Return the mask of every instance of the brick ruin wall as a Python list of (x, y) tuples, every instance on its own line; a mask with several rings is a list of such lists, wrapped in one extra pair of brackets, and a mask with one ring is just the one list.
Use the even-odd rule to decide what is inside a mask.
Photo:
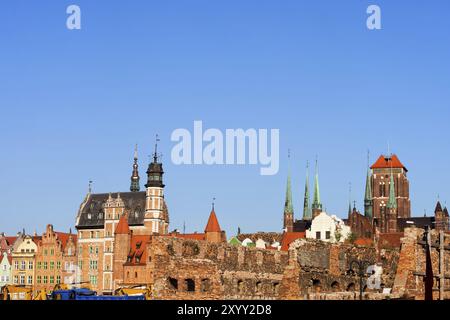
[(289, 251), (289, 264), (286, 268), (280, 290), (280, 298), (291, 300), (305, 299), (312, 300), (318, 299), (333, 300), (350, 300), (359, 299), (360, 279), (357, 274), (357, 266), (353, 264), (354, 274), (350, 267), (352, 261), (367, 261), (364, 271), (371, 265), (381, 266), (383, 271), (380, 283), (380, 289), (376, 290), (363, 287), (365, 299), (380, 299), (384, 288), (393, 288), (399, 255), (399, 250), (378, 250), (373, 247), (361, 247), (339, 244), (333, 244), (312, 240), (301, 239), (294, 242)]
[[(439, 232), (433, 229), (430, 233), (431, 243), (431, 248), (427, 251), (425, 232), (423, 229), (413, 228), (407, 228), (404, 237), (402, 240), (402, 246), (400, 258), (394, 286), (394, 292), (403, 298), (421, 300), (425, 300), (425, 285), (428, 280), (434, 301), (439, 298), (439, 280), (437, 276), (440, 274), (439, 261), (440, 250), (439, 249)], [(450, 252), (449, 248), (450, 244), (450, 239), (447, 233), (444, 244), (447, 249), (444, 252), (444, 272), (446, 277), (444, 285), (445, 290), (444, 295), (444, 299), (450, 299)], [(427, 277), (427, 262), (429, 272)]]
[(152, 277), (151, 282), (156, 299), (241, 299), (264, 300), (277, 299), (285, 268), (288, 263), (288, 253), (278, 251), (232, 246), (226, 243), (211, 243), (204, 241), (199, 241), (162, 237), (154, 237), (148, 249), (150, 257), (150, 266)]
[[(343, 244), (332, 244), (314, 240), (300, 239), (294, 242), (288, 252), (233, 246), (226, 243), (218, 243), (163, 237), (154, 237), (147, 248), (149, 257), (146, 267), (146, 281), (153, 286), (155, 299), (217, 299), (232, 300), (237, 299), (268, 300), (277, 299), (300, 300), (304, 299), (347, 300), (359, 299), (360, 283), (358, 275), (350, 272), (351, 261), (367, 261), (382, 268), (380, 289), (367, 289), (364, 283), (364, 299), (372, 300), (405, 298), (412, 299), (424, 299), (424, 276), (426, 272), (427, 257), (423, 241), (424, 230), (413, 228), (405, 230), (401, 249), (380, 249), (376, 247), (360, 247)], [(434, 275), (434, 299), (438, 297), (436, 276), (439, 272), (439, 251), (433, 246), (430, 251), (430, 261)], [(445, 257), (446, 275), (450, 272), (449, 249)], [(434, 245), (438, 238), (438, 232), (432, 231), (431, 241)], [(446, 281), (446, 288), (450, 285), (450, 277)], [(448, 237), (445, 246), (450, 245)], [(391, 289), (389, 294), (383, 289)], [(446, 295), (450, 298), (447, 288)]]

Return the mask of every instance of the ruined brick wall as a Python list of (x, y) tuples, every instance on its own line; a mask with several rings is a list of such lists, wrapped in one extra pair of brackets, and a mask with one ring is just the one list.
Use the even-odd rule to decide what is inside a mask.
[[(342, 299), (349, 299), (354, 296), (354, 292), (359, 292), (360, 284), (359, 277), (350, 271), (350, 265), (352, 261), (365, 261), (369, 262), (364, 269), (366, 270), (369, 265), (377, 265), (383, 267), (383, 273), (381, 279), (381, 286), (387, 288), (392, 288), (394, 280), (399, 255), (397, 250), (386, 250), (379, 252), (373, 247), (357, 247), (349, 245), (337, 244), (332, 244), (313, 240), (301, 239), (294, 242), (291, 246), (289, 252), (289, 264), (285, 271), (283, 281), (281, 285), (280, 294), (280, 299), (311, 299), (320, 298), (320, 294), (341, 293)], [(365, 292), (370, 292), (371, 290), (364, 288)], [(378, 291), (382, 291), (381, 287)], [(353, 269), (356, 269), (355, 264)]]
[(278, 299), (278, 294), (284, 271), (288, 261), (288, 254), (284, 252), (232, 246), (226, 243), (211, 243), (204, 241), (187, 240), (163, 237), (154, 237), (149, 245), (148, 250), (150, 257), (148, 265), (155, 296), (158, 299)]
[[(439, 249), (438, 245), (439, 239), (439, 232), (436, 230), (431, 230), (430, 234), (432, 246), (427, 251), (425, 230), (417, 228), (407, 228), (402, 239), (402, 244), (398, 269), (395, 280), (394, 288), (394, 292), (400, 296), (406, 298), (420, 300), (425, 299), (425, 287), (428, 282), (432, 291), (432, 299), (439, 299), (439, 281), (437, 277), (440, 273), (439, 266)], [(447, 277), (450, 275), (450, 250), (444, 250), (444, 271)], [(450, 279), (445, 279), (445, 299), (450, 299), (450, 292), (447, 291), (450, 286)], [(450, 236), (445, 236), (445, 245), (448, 249), (450, 245)], [(427, 272), (427, 263), (429, 267)]]

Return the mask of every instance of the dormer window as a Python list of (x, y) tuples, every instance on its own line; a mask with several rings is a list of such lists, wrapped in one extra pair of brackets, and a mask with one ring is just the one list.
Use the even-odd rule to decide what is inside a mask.
[(90, 221), (92, 217), (91, 213), (87, 213), (89, 214), (87, 216)]

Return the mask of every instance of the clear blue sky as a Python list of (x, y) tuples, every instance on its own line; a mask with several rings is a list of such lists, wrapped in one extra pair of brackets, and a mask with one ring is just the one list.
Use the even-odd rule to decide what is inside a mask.
[[(219, 221), (231, 236), (239, 225), (243, 232), (281, 230), (287, 168), (286, 157), (288, 147), (292, 150), (294, 204), (297, 219), (301, 214), (306, 161), (319, 156), (322, 201), (328, 212), (345, 217), (348, 205), (348, 182), (353, 183), (353, 197), (361, 209), (363, 197), (367, 149), (371, 149), (372, 159), (387, 151), (387, 142), (409, 169), (413, 215), (422, 215), (425, 208), (431, 215), (439, 193), (442, 201), (450, 198), (449, 141), (450, 89), (450, 4), (447, 0), (419, 1), (346, 0), (338, 1), (261, 0), (97, 1), (4, 1), (0, 6), (0, 150), (0, 230), (13, 234), (24, 228), (42, 233), (46, 224), (51, 223), (59, 230), (73, 228), (78, 208), (86, 193), (89, 179), (94, 180), (94, 192), (128, 191), (134, 143), (140, 144), (140, 173), (143, 180), (156, 133), (160, 134), (166, 174), (166, 195), (171, 217), (171, 229), (180, 228), (186, 220), (187, 231), (203, 231), (214, 195)], [(257, 166), (175, 166), (170, 163), (170, 133), (177, 128), (191, 128), (194, 120), (203, 120), (205, 126), (219, 128), (280, 128), (282, 165), (278, 175), (261, 177)], [(366, 27), (366, 7), (377, 3), (382, 9), (382, 31), (369, 31)], [(66, 6), (78, 4), (82, 11), (82, 31), (66, 30)]]

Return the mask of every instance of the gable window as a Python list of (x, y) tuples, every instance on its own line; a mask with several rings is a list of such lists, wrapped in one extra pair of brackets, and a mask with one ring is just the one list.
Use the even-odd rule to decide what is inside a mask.
[(329, 240), (330, 240), (331, 236), (331, 232), (330, 231), (326, 231), (326, 239)]
[(316, 239), (319, 240), (321, 239), (321, 233), (322, 232), (318, 231), (316, 233)]

